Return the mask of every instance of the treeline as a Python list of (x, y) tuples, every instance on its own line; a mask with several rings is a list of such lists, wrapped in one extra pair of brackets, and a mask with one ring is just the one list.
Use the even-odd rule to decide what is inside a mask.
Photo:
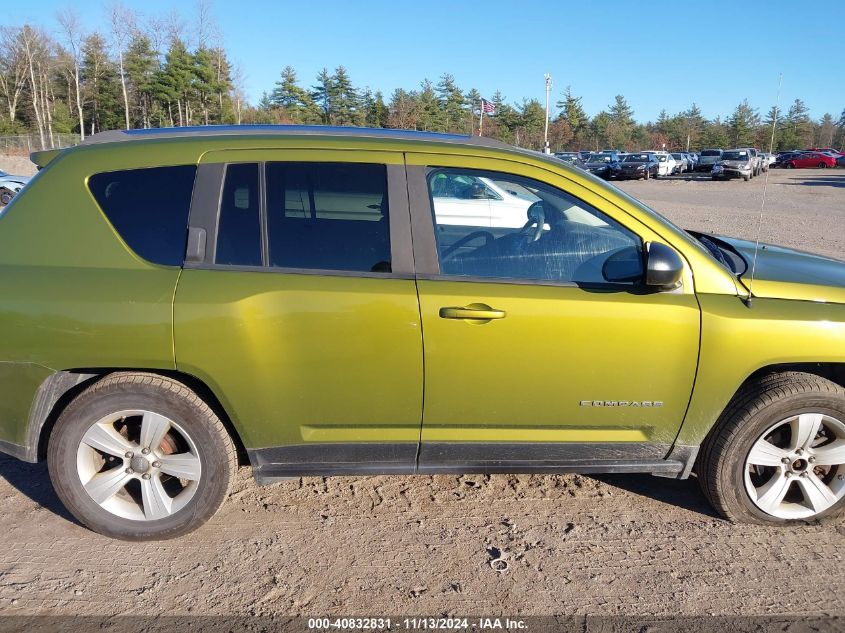
[[(311, 81), (302, 81), (291, 66), (284, 67), (275, 85), (267, 90), (256, 105), (246, 104), (240, 71), (231, 63), (210, 10), (210, 0), (199, 0), (189, 30), (180, 14), (143, 18), (118, 3), (110, 5), (105, 32), (83, 32), (77, 15), (71, 10), (60, 12), (50, 30), (31, 24), (0, 30), (0, 135), (36, 133), (44, 147), (52, 147), (54, 134), (77, 133), (83, 137), (107, 129), (230, 123), (286, 123), (371, 126), (484, 135), (525, 147), (542, 149), (546, 109), (538, 99), (508, 100), (500, 91), (485, 96), (496, 111), (480, 120), (481, 95), (477, 89), (462, 89), (451, 74), (445, 73), (435, 82), (425, 78), (417, 87), (396, 88), (390, 95), (354, 84), (345, 66), (323, 70)], [(705, 147), (754, 146), (767, 149), (775, 117), (775, 149), (845, 145), (845, 108), (837, 119), (828, 112), (815, 120), (799, 98), (779, 112), (773, 106), (763, 115), (745, 99), (725, 118), (707, 119), (696, 104), (673, 116), (663, 111), (655, 122), (637, 122), (632, 106), (619, 94), (605, 109), (590, 116), (568, 86), (555, 102), (548, 137), (553, 150), (662, 148), (699, 150)]]
[(194, 28), (189, 34), (179, 14), (144, 19), (117, 2), (108, 11), (108, 31), (87, 33), (82, 30), (78, 15), (72, 9), (58, 13), (53, 34), (43, 27), (29, 24), (18, 27), (6, 27), (0, 34), (0, 135), (34, 132), (40, 136), (42, 146), (51, 147), (55, 134), (78, 133), (83, 137), (106, 129), (175, 126), (218, 123), (240, 123), (245, 103), (238, 77), (220, 43), (219, 30), (210, 18), (210, 4), (201, 1), (192, 20)]

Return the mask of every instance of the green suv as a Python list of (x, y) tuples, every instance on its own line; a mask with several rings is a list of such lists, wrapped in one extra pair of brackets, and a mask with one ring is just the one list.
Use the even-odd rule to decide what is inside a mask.
[(122, 131), (97, 134), (73, 149), (35, 153), (40, 172), (0, 215), (0, 450), (33, 463), (46, 458), (58, 497), (85, 526), (119, 539), (152, 539), (179, 536), (206, 522), (225, 499), (237, 465), (249, 465), (259, 483), (300, 476), (461, 473), (645, 473), (682, 479), (694, 471), (711, 503), (728, 519), (767, 524), (814, 520), (838, 513), (845, 501), (845, 263), (775, 247), (760, 249), (751, 290), (752, 243), (683, 231), (615, 187), (551, 158), (486, 139), (403, 131), (275, 126), (245, 126)]

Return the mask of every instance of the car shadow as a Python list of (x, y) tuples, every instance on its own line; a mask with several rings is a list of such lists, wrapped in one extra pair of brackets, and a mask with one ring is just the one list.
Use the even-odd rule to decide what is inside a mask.
[(841, 174), (834, 174), (815, 176), (805, 176), (798, 174), (790, 178), (790, 182), (782, 183), (793, 186), (827, 186), (841, 188), (845, 188), (845, 173)]
[(701, 491), (694, 475), (685, 480), (664, 478), (646, 474), (605, 474), (603, 475), (590, 475), (595, 479), (631, 493), (672, 505), (711, 518), (721, 518), (707, 501)]
[(694, 181), (711, 180), (711, 176), (709, 172), (686, 172), (686, 173), (660, 177), (659, 180), (688, 181)]
[(13, 487), (38, 505), (71, 522), (78, 524), (77, 520), (66, 510), (54, 491), (48, 473), (46, 462), (35, 464), (24, 462), (5, 455), (0, 455), (0, 478), (6, 481)]

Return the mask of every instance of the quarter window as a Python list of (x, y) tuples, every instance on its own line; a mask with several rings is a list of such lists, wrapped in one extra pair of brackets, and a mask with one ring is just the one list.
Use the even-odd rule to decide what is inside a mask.
[(218, 223), (215, 263), (231, 265), (262, 266), (259, 163), (229, 164), (226, 169)]
[(390, 240), (386, 166), (373, 164), (272, 162), (266, 164), (267, 202), (267, 223), (270, 266), (278, 267), (367, 272), (390, 272)]
[(88, 179), (88, 187), (100, 207), (118, 234), (137, 255), (156, 264), (179, 266), (183, 263), (186, 244), (188, 219), (196, 170), (196, 165), (187, 165), (126, 170), (95, 174)]
[[(638, 284), (642, 277), (642, 243), (638, 237), (593, 207), (563, 191), (541, 182), (505, 173), (458, 169), (435, 168), (428, 171), (428, 182), (435, 223), (441, 273), (446, 275), (570, 282), (578, 284), (607, 284), (610, 277), (616, 283)], [(441, 195), (443, 182), (471, 182), (496, 194), (458, 198)]]

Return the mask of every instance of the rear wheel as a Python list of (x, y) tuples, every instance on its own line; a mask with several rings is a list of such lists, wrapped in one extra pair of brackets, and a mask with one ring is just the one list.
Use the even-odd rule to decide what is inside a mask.
[(781, 524), (814, 521), (840, 514), (845, 506), (845, 388), (812, 374), (788, 372), (766, 377), (746, 387), (736, 396), (703, 446), (697, 472), (704, 493), (719, 512), (729, 520), (762, 524)]
[(3, 187), (0, 191), (0, 206), (5, 206), (9, 204), (14, 196), (13, 192)]
[(58, 495), (70, 512), (86, 526), (108, 536), (129, 540), (148, 540), (174, 538), (196, 529), (213, 515), (226, 497), (236, 467), (235, 450), (230, 437), (217, 416), (195, 393), (179, 382), (156, 375), (133, 373), (115, 373), (101, 380), (82, 393), (62, 412), (51, 434), (48, 451), (48, 464), (52, 483)]
[(827, 165), (823, 162), (819, 162), (817, 166), (819, 167), (817, 168), (823, 169), (827, 167)]
[(795, 168), (795, 164), (791, 162), (786, 164), (786, 168), (790, 169), (794, 169)]

